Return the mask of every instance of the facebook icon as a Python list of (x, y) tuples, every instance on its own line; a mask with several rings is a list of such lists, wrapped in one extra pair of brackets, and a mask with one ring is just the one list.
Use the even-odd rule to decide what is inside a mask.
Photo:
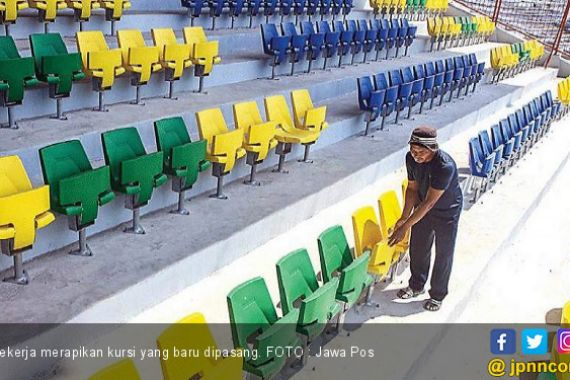
[(516, 334), (515, 330), (511, 329), (492, 329), (490, 336), (490, 349), (492, 354), (499, 355), (512, 355), (516, 353)]

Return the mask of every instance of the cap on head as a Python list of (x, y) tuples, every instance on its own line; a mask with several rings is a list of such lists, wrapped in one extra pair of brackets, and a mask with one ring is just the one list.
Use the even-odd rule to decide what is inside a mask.
[(435, 128), (427, 126), (421, 126), (414, 129), (408, 143), (423, 146), (433, 151), (438, 150), (437, 135), (437, 131)]

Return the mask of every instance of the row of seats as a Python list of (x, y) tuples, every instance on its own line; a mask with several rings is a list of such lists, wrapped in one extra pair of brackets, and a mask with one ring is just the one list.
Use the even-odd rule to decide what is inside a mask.
[(173, 85), (176, 80), (180, 79), (189, 67), (195, 66), (194, 75), (199, 77), (199, 92), (203, 91), (203, 79), (211, 73), (214, 64), (220, 63), (221, 59), (218, 55), (218, 41), (208, 41), (202, 27), (186, 27), (184, 31), (184, 43), (179, 43), (173, 30), (169, 28), (151, 29), (154, 45), (146, 45), (142, 32), (138, 30), (120, 30), (117, 34), (119, 49), (110, 49), (101, 31), (91, 31), (77, 32), (76, 38), (78, 53), (69, 53), (62, 37), (58, 33), (36, 34), (30, 36), (30, 43), (32, 50), (32, 57), (22, 57), (16, 47), (14, 40), (9, 36), (0, 37), (0, 86), (2, 105), (8, 107), (8, 127), (17, 128), (11, 110), (13, 106), (22, 104), (24, 96), (24, 89), (35, 86), (40, 80), (49, 86), (49, 96), (57, 101), (57, 119), (65, 119), (60, 100), (70, 96), (73, 83), (87, 76), (92, 79), (94, 90), (100, 93), (98, 111), (105, 111), (103, 92), (112, 88), (116, 77), (129, 72), (132, 85), (136, 86), (136, 104), (140, 103), (140, 86), (147, 84), (154, 72), (165, 71), (165, 81), (169, 82), (168, 98), (173, 98)]
[[(557, 340), (558, 338), (556, 331), (552, 336), (551, 345), (551, 354), (550, 363), (556, 364), (562, 368), (559, 364), (564, 363), (570, 366), (570, 354), (559, 353)], [(537, 380), (570, 380), (570, 372), (560, 370), (558, 371), (543, 372), (538, 375)], [(561, 315), (560, 324), (560, 328), (570, 328), (570, 301), (563, 306)]]
[(495, 23), (489, 18), (485, 16), (459, 17), (446, 16), (446, 17), (427, 18), (427, 25), (428, 33), (431, 38), (431, 45), (430, 50), (432, 52), (437, 41), (437, 50), (444, 49), (448, 47), (459, 46), (464, 46), (487, 41), (493, 34), (495, 30)]
[(281, 23), (281, 33), (279, 33), (276, 24), (263, 24), (261, 29), (264, 53), (272, 57), (272, 73), (271, 78), (275, 79), (275, 67), (289, 58), (291, 65), (290, 75), (294, 74), (295, 63), (306, 59), (309, 63), (306, 73), (310, 72), (313, 62), (323, 56), (324, 62), (322, 69), (326, 69), (328, 59), (338, 55), (338, 68), (343, 64), (343, 58), (351, 54), (350, 64), (354, 64), (355, 56), (360, 53), (364, 53), (362, 63), (366, 62), (369, 53), (376, 51), (375, 60), (379, 60), (379, 53), (385, 49), (387, 59), (391, 50), (395, 47), (395, 57), (399, 55), (399, 50), (403, 47), (406, 55), (416, 36), (417, 26), (410, 26), (406, 19), (394, 19), (390, 21), (384, 20), (358, 20), (336, 21), (330, 24), (324, 20), (315, 24), (307, 21), (301, 23), (301, 32), (299, 33), (293, 23)]
[(537, 141), (549, 131), (551, 123), (558, 117), (559, 105), (553, 101), (551, 92), (547, 91), (534, 99), (526, 105), (491, 127), (490, 133), (486, 130), (479, 131), (478, 136), (469, 140), (469, 155), (470, 177), (467, 185), (470, 191), (474, 191), (473, 202), (476, 202), (480, 194), (486, 191), (491, 182), (496, 183), (498, 177), (506, 172), (509, 168), (532, 148)]
[[(365, 206), (355, 211), (352, 216), (355, 245), (353, 254), (348, 244), (343, 228), (339, 225), (333, 226), (321, 233), (317, 240), (323, 284), (319, 284), (307, 250), (298, 249), (281, 258), (276, 264), (276, 268), (282, 316), (278, 316), (265, 281), (262, 277), (256, 277), (237, 286), (227, 296), (229, 315), (235, 348), (249, 347), (248, 342), (252, 341), (255, 348), (270, 346), (303, 346), (303, 365), (308, 357), (307, 348), (314, 339), (323, 333), (328, 323), (334, 321), (338, 331), (341, 327), (346, 313), (364, 294), (366, 305), (373, 305), (370, 301), (375, 284), (382, 279), (392, 278), (398, 264), (408, 248), (409, 236), (396, 246), (391, 247), (387, 244), (388, 236), (402, 212), (396, 191), (389, 191), (379, 196), (380, 224), (373, 207)], [(262, 354), (263, 358), (258, 360), (245, 360), (244, 371), (262, 378), (270, 378), (282, 369), (288, 357)]]
[(369, 0), (370, 6), (373, 10), (375, 17), (380, 13), (383, 17), (387, 15), (405, 14), (412, 19), (416, 18), (419, 20), (429, 15), (440, 15), (445, 13), (448, 8), (448, 0)]
[(215, 24), (216, 18), (221, 16), (226, 8), (232, 19), (231, 29), (233, 28), (235, 19), (244, 13), (244, 9), (249, 18), (249, 27), (253, 27), (253, 17), (263, 14), (266, 18), (266, 23), (269, 23), (269, 17), (280, 14), (282, 23), (285, 16), (295, 15), (295, 25), (301, 16), (305, 15), (309, 16), (309, 20), (312, 16), (321, 15), (321, 20), (330, 14), (334, 18), (341, 13), (345, 17), (350, 13), (353, 7), (353, 0), (241, 0), (181, 0), (182, 6), (188, 9), (188, 13), (191, 18), (191, 25), (194, 25), (194, 19), (200, 17), (203, 10), (207, 7), (209, 11), (209, 15), (212, 19), (212, 30), (215, 29)]
[(561, 108), (560, 112), (565, 116), (568, 112), (570, 104), (570, 77), (567, 77), (559, 82), (557, 88), (557, 100), (560, 104)]
[(128, 0), (3, 0), (0, 4), (1, 21), (4, 25), (6, 30), (6, 35), (9, 35), (9, 25), (16, 23), (19, 11), (29, 8), (37, 9), (40, 22), (45, 23), (45, 31), (48, 32), (48, 23), (54, 22), (57, 16), (57, 11), (65, 9), (73, 9), (75, 20), (81, 23), (89, 21), (94, 9), (105, 9), (106, 21), (111, 21), (112, 25), (122, 17), (124, 10), (131, 7), (131, 2)]
[(491, 82), (497, 82), (503, 79), (511, 77), (519, 73), (534, 67), (544, 55), (544, 46), (536, 40), (529, 40), (519, 43), (515, 43), (510, 45), (506, 44), (496, 48), (491, 49), (490, 55), (491, 65), (493, 69), (493, 73), (491, 78)]
[(185, 191), (191, 188), (198, 178), (198, 174), (212, 166), (212, 174), (219, 179), (215, 197), (223, 199), (227, 198), (222, 192), (222, 178), (234, 168), (238, 159), (247, 155), (247, 164), (252, 166), (248, 184), (259, 185), (255, 180), (256, 166), (264, 160), (273, 148), (279, 156), (278, 171), (283, 172), (285, 157), (291, 150), (293, 143), (305, 146), (304, 161), (309, 161), (309, 147), (319, 139), (322, 130), (327, 128), (325, 107), (314, 107), (308, 90), (297, 90), (290, 93), (295, 118), (290, 115), (286, 100), (282, 94), (265, 98), (266, 121), (262, 120), (257, 104), (253, 101), (235, 104), (233, 108), (235, 129), (229, 129), (219, 108), (201, 111), (195, 114), (201, 141), (192, 142), (183, 119), (178, 117), (159, 120), (154, 123), (157, 152), (151, 153), (146, 151), (136, 127), (123, 128), (103, 133), (101, 137), (106, 166), (94, 169), (80, 141), (74, 140), (54, 144), (40, 149), (39, 154), (46, 185), (33, 190), (20, 158), (16, 156), (0, 157), (0, 172), (3, 180), (0, 186), (0, 203), (3, 211), (0, 217), (0, 240), (9, 248), (3, 253), (15, 256), (15, 278), (18, 283), (27, 283), (27, 277), (23, 271), (21, 253), (32, 246), (35, 240), (35, 230), (43, 227), (54, 221), (53, 212), (68, 216), (71, 230), (79, 232), (79, 249), (70, 252), (77, 255), (92, 256), (86, 242), (86, 227), (94, 224), (98, 214), (98, 208), (112, 201), (117, 191), (127, 197), (125, 207), (133, 211), (133, 226), (126, 231), (141, 234), (145, 231), (140, 225), (140, 208), (148, 204), (155, 188), (165, 184), (168, 176), (172, 178), (172, 191), (179, 193), (177, 213), (188, 214), (184, 207)]
[(422, 114), (424, 103), (430, 99), (430, 109), (432, 109), (435, 99), (440, 96), (439, 105), (442, 105), (444, 94), (449, 93), (448, 103), (457, 89), (457, 98), (465, 88), (464, 95), (468, 93), (470, 86), (473, 85), (472, 92), (474, 92), (477, 84), (484, 76), (485, 62), (478, 63), (475, 54), (471, 54), (407, 67), (400, 70), (396, 69), (389, 72), (376, 74), (371, 77), (367, 76), (357, 79), (359, 109), (368, 113), (364, 135), (368, 135), (370, 124), (380, 116), (382, 117), (380, 130), (383, 130), (386, 117), (395, 112), (395, 123), (398, 123), (400, 112), (408, 108), (407, 119), (411, 116), (412, 110), (415, 105), (420, 104), (419, 113)]

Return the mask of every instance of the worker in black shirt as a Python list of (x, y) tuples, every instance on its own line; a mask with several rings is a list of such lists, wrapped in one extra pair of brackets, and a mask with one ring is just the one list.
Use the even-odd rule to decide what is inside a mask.
[(437, 132), (435, 128), (423, 126), (415, 129), (409, 141), (410, 149), (406, 156), (406, 164), (408, 176), (408, 184), (405, 196), (405, 202), (402, 215), (396, 224), (393, 232), (389, 238), (389, 244), (393, 246), (402, 240), (407, 231), (411, 228), (410, 255), (411, 276), (408, 287), (398, 291), (398, 297), (404, 299), (412, 298), (424, 293), (424, 287), (427, 281), (430, 267), (432, 247), (435, 239), (436, 255), (431, 279), (430, 298), (423, 306), (427, 311), (436, 311), (440, 309), (443, 300), (448, 292), (448, 286), (452, 265), (459, 220), (463, 203), (463, 197), (459, 182), (456, 164), (450, 155), (439, 149), (437, 141)]

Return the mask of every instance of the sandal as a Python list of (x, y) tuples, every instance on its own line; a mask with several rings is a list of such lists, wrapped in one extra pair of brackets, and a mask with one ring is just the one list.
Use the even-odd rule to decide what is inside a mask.
[(434, 312), (439, 310), (441, 308), (442, 302), (443, 301), (438, 301), (430, 298), (430, 299), (425, 302), (424, 307), (425, 310)]
[(424, 293), (423, 289), (418, 291), (413, 289), (412, 288), (408, 286), (407, 288), (400, 289), (398, 293), (397, 292), (397, 297), (401, 299), (408, 299), (416, 297)]

